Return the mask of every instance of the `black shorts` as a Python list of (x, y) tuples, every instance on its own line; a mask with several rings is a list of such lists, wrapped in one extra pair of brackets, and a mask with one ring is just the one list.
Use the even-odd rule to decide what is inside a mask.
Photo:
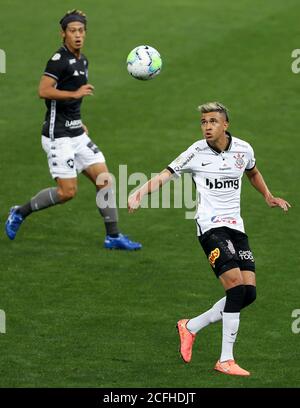
[(240, 268), (240, 270), (247, 270), (255, 272), (255, 261), (248, 243), (248, 237), (245, 233), (226, 227), (220, 227), (211, 229), (198, 237), (200, 243), (216, 276), (218, 277), (223, 273), (233, 268)]

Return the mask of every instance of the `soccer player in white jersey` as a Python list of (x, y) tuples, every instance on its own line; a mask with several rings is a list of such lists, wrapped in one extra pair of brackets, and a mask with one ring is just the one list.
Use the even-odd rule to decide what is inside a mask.
[(21, 225), (29, 215), (55, 205), (62, 204), (75, 197), (77, 190), (77, 174), (81, 172), (95, 185), (97, 192), (97, 205), (106, 229), (106, 237), (104, 241), (104, 247), (108, 249), (135, 250), (141, 249), (142, 244), (130, 240), (127, 236), (120, 233), (118, 225), (118, 214), (114, 198), (114, 194), (104, 156), (95, 143), (89, 137), (87, 128), (81, 120), (81, 105), (84, 98), (93, 95), (94, 87), (88, 83), (88, 60), (81, 51), (85, 41), (87, 21), (86, 15), (81, 10), (71, 10), (63, 16), (60, 22), (63, 44), (52, 56), (48, 61), (39, 86), (39, 96), (44, 99), (47, 109), (42, 129), (42, 146), (47, 156), (49, 168), (52, 177), (56, 182), (56, 187), (50, 187), (42, 190), (22, 205), (12, 206), (5, 227), (6, 233), (10, 240), (14, 240)]
[(204, 139), (196, 142), (185, 151), (158, 175), (154, 177), (129, 197), (128, 204), (129, 213), (135, 211), (140, 205), (143, 196), (155, 191), (174, 176), (179, 176), (183, 173), (190, 173), (194, 180), (199, 198), (195, 219), (197, 224), (198, 238), (212, 268), (224, 288), (226, 296), (219, 300), (207, 311), (191, 319), (180, 319), (177, 324), (180, 340), (180, 352), (183, 359), (186, 363), (191, 361), (193, 344), (197, 333), (209, 324), (222, 320), (222, 348), (220, 357), (215, 366), (216, 370), (226, 374), (246, 376), (251, 374), (242, 368), (235, 362), (233, 354), (233, 347), (238, 332), (241, 309), (251, 304), (256, 298), (255, 262), (244, 229), (244, 225), (240, 213), (240, 197), (242, 177), (245, 172), (251, 183), (263, 196), (269, 207), (279, 207), (287, 212), (290, 205), (287, 201), (272, 195), (256, 165), (253, 149), (248, 143), (231, 135), (227, 130), (229, 125), (228, 110), (217, 101), (198, 106), (201, 114), (201, 127)]

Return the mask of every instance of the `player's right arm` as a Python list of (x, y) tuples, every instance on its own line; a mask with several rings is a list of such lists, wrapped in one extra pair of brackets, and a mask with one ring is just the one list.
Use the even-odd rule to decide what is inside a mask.
[(162, 172), (151, 179), (140, 188), (133, 193), (133, 194), (129, 196), (128, 203), (128, 209), (129, 213), (131, 213), (138, 209), (144, 196), (151, 193), (156, 191), (171, 179), (173, 175), (170, 170), (164, 169)]
[(39, 93), (39, 97), (45, 99), (58, 100), (79, 99), (85, 96), (93, 95), (94, 87), (90, 84), (82, 85), (78, 90), (74, 91), (68, 91), (56, 89), (57, 81), (53, 78), (49, 76), (43, 75), (40, 81), (38, 92)]
[(192, 173), (192, 160), (195, 156), (197, 152), (197, 146), (194, 144), (182, 153), (174, 160), (159, 174), (151, 179), (145, 184), (131, 195), (128, 200), (128, 210), (130, 213), (138, 209), (144, 196), (151, 193), (156, 191), (166, 183), (173, 177), (180, 177), (183, 172)]

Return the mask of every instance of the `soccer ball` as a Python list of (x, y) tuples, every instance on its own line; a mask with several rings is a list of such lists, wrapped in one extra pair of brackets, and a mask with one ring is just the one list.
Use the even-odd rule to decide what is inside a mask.
[(158, 51), (152, 47), (146, 45), (142, 45), (133, 49), (129, 54), (127, 58), (127, 69), (130, 75), (137, 79), (142, 80), (148, 80), (153, 78), (159, 74), (161, 70), (162, 64), (162, 60), (160, 55)]

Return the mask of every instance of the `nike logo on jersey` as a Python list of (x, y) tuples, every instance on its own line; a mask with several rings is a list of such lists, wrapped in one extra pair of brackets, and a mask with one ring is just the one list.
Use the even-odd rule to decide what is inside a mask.
[(206, 166), (210, 164), (211, 164), (211, 162), (203, 163), (202, 161), (202, 166)]

